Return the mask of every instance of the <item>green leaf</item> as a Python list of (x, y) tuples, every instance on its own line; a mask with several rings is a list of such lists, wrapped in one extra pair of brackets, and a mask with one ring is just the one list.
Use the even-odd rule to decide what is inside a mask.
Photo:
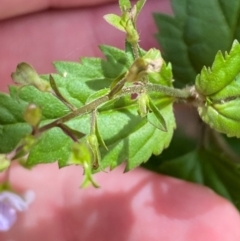
[(197, 76), (196, 83), (196, 87), (197, 91), (204, 95), (206, 99), (198, 108), (199, 113), (202, 119), (207, 123), (213, 128), (222, 133), (226, 134), (230, 137), (237, 136), (235, 137), (240, 137), (240, 116), (239, 111), (240, 97), (239, 93), (240, 81), (239, 77), (240, 69), (240, 45), (236, 40), (229, 54), (226, 53), (225, 59), (219, 51), (214, 61), (212, 68), (210, 69), (203, 68), (200, 75)]
[[(158, 129), (148, 122), (144, 118), (140, 118), (137, 113), (137, 106), (134, 104), (130, 105), (126, 108), (121, 107), (121, 103), (115, 101), (115, 109), (119, 109), (120, 111), (116, 113), (110, 112), (103, 112), (98, 118), (99, 129), (105, 142), (108, 147), (109, 151), (103, 150), (101, 165), (103, 169), (109, 165), (112, 169), (120, 164), (123, 160), (128, 160), (126, 170), (130, 170), (139, 165), (143, 162), (148, 160), (152, 153), (156, 155), (160, 154), (170, 143), (175, 125), (174, 117), (172, 111), (172, 101), (168, 98), (162, 98), (157, 104), (158, 108), (161, 109), (162, 114), (166, 120), (168, 132), (164, 132)], [(107, 125), (107, 129), (103, 127)]]
[[(169, 147), (164, 150), (159, 156), (150, 156), (152, 157), (148, 160), (149, 161), (140, 165), (152, 171), (157, 172), (158, 172), (159, 164), (163, 161), (171, 159), (174, 159), (184, 155), (189, 152), (193, 150), (198, 146), (199, 142), (195, 135), (191, 135), (191, 137), (188, 133), (187, 134), (188, 130), (187, 131), (182, 128), (177, 128), (175, 131)], [(192, 121), (188, 119), (188, 120), (185, 121), (186, 126), (190, 126)], [(179, 126), (179, 123), (177, 123), (177, 126)]]
[(149, 97), (149, 108), (152, 112), (148, 114), (147, 118), (149, 122), (150, 123), (156, 127), (157, 128), (163, 131), (167, 131), (167, 126), (164, 118), (157, 107), (155, 105), (151, 99)]
[(144, 55), (143, 58), (146, 59), (150, 59), (152, 60), (157, 59), (161, 57), (161, 54), (159, 50), (154, 48), (149, 49)]
[(119, 15), (111, 14), (106, 14), (108, 15), (104, 15), (104, 18), (108, 23), (121, 31), (126, 32), (126, 31), (124, 27), (121, 23), (121, 17), (117, 16)]
[(60, 92), (54, 79), (51, 74), (49, 77), (49, 79), (50, 85), (52, 89), (52, 90), (51, 94), (52, 93), (61, 101), (71, 110), (74, 110), (74, 107), (70, 104), (68, 102), (62, 95)]
[[(224, 57), (220, 51), (219, 51), (216, 56), (211, 68), (204, 67), (201, 72), (196, 79), (196, 89), (202, 94), (206, 96), (211, 95), (211, 99), (219, 98), (222, 94), (219, 95), (217, 92), (221, 91), (231, 83), (231, 82), (235, 83), (235, 79), (240, 72), (240, 45), (238, 41), (234, 41), (231, 50), (229, 54), (226, 53)], [(230, 93), (230, 97), (232, 97), (232, 93)]]
[(170, 61), (173, 66), (173, 71), (177, 86), (183, 86), (187, 84), (193, 83), (197, 73), (199, 73), (203, 66), (211, 66), (217, 51), (229, 51), (234, 38), (239, 40), (240, 17), (240, 2), (233, 0), (226, 1), (224, 0), (203, 0), (199, 1), (193, 0), (171, 0), (174, 16), (169, 16), (162, 14), (154, 14), (155, 21), (160, 32), (156, 36), (163, 50), (163, 56), (166, 61)]
[(104, 150), (108, 150), (108, 149), (103, 139), (99, 130), (98, 125), (97, 119), (96, 118), (95, 125), (95, 134), (97, 138), (99, 145), (100, 145), (106, 149)]
[(235, 163), (230, 160), (228, 160), (220, 153), (214, 153), (210, 151), (202, 149), (198, 149), (183, 156), (169, 161), (165, 161), (160, 165), (159, 170), (162, 173), (189, 181), (198, 183), (203, 184), (209, 187), (219, 194), (228, 199), (235, 204), (240, 211), (240, 195), (239, 191), (240, 185), (240, 164)]
[(58, 161), (60, 167), (66, 166), (72, 149), (73, 140), (63, 132), (60, 128), (54, 128), (50, 130), (41, 135), (41, 136), (37, 141), (34, 146), (30, 151), (26, 164), (28, 166), (37, 165), (35, 164), (44, 163), (51, 163), (57, 161)]
[(144, 6), (146, 2), (146, 0), (138, 0), (136, 4), (137, 12), (137, 14), (136, 19), (137, 17), (141, 11)]
[(200, 115), (203, 120), (213, 128), (219, 132), (226, 134), (229, 137), (240, 137), (240, 110), (239, 112), (240, 99), (235, 99), (230, 101), (224, 102), (214, 103), (209, 101), (204, 105), (200, 106), (198, 109)]
[(125, 51), (121, 50), (117, 48), (105, 45), (101, 45), (100, 48), (100, 49), (104, 55), (106, 57), (107, 61), (100, 60), (102, 61), (101, 70), (105, 76), (111, 78), (111, 80), (115, 79), (116, 77), (125, 72), (126, 72), (131, 65), (132, 63), (131, 58), (130, 58), (126, 55)]
[[(138, 106), (135, 100), (132, 100), (130, 95), (109, 102), (103, 105), (98, 108), (98, 131), (108, 148), (108, 151), (100, 142), (101, 170), (108, 167), (114, 168), (127, 160), (126, 170), (129, 170), (148, 160), (152, 154), (160, 154), (169, 144), (171, 140), (175, 126), (175, 121), (172, 108), (172, 99), (161, 94), (153, 92), (150, 96), (156, 106), (161, 112), (167, 124), (167, 132), (162, 131), (149, 124), (146, 120), (139, 117), (137, 112)], [(127, 71), (133, 63), (130, 54), (126, 55), (125, 52), (116, 48), (107, 46), (100, 46), (107, 60), (96, 58), (82, 58), (81, 63), (69, 62), (55, 62), (54, 65), (58, 73), (52, 75), (57, 86), (58, 90), (66, 101), (76, 108), (83, 106), (90, 99), (94, 100), (98, 96), (102, 96), (116, 78)], [(8, 126), (12, 131), (15, 124), (19, 130), (15, 133), (9, 130), (1, 133), (1, 152), (12, 151), (24, 135), (29, 133), (31, 129), (25, 123), (22, 116), (25, 108), (28, 103), (33, 103), (41, 108), (42, 112), (42, 119), (40, 127), (68, 114), (72, 112), (69, 108), (51, 93), (42, 92), (32, 86), (27, 86), (20, 91), (19, 96), (19, 102), (17, 102), (17, 88), (11, 87), (11, 97), (4, 94), (0, 95), (1, 108), (5, 107), (4, 111), (0, 109), (0, 120), (1, 128), (6, 128), (4, 125)], [(37, 139), (29, 154), (27, 162), (28, 165), (58, 161), (60, 167), (70, 164), (68, 161), (72, 152), (73, 138), (70, 137), (68, 132), (90, 134), (90, 115), (87, 113), (64, 123), (64, 131), (58, 127), (48, 130)], [(167, 80), (171, 73), (171, 69), (167, 67), (159, 72), (157, 80), (159, 84), (171, 86), (171, 80)], [(15, 141), (9, 140), (9, 136), (17, 139)], [(153, 79), (151, 73), (149, 76), (150, 81)], [(12, 114), (8, 117), (9, 112)], [(164, 73), (163, 77), (160, 73)]]
[(110, 98), (111, 98), (120, 91), (123, 87), (126, 81), (125, 79), (126, 73), (124, 73), (120, 75), (111, 83), (110, 90), (111, 90), (109, 94)]
[(27, 102), (18, 102), (16, 99), (12, 98), (6, 94), (2, 93), (0, 93), (0, 146), (0, 153), (7, 153), (13, 150), (17, 145), (23, 137), (31, 132), (31, 126), (25, 122), (23, 115), (24, 112), (27, 106)]
[(223, 102), (233, 100), (239, 97), (240, 79), (240, 74), (239, 74), (234, 78), (233, 78), (231, 82), (225, 87), (220, 91), (212, 95), (208, 97), (215, 102)]

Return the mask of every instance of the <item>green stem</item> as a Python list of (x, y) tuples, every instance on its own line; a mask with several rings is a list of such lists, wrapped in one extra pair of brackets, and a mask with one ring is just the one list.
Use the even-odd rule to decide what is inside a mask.
[(170, 87), (160, 85), (156, 84), (149, 84), (149, 83), (145, 85), (137, 85), (123, 88), (119, 93), (119, 95), (133, 94), (134, 93), (140, 94), (146, 91), (147, 92), (159, 92), (164, 94), (169, 97), (173, 97), (177, 99), (181, 99), (186, 100), (191, 97), (192, 97), (192, 95), (190, 91), (186, 89), (177, 89)]
[(135, 44), (131, 44), (133, 52), (134, 58), (135, 59), (139, 58), (139, 47), (138, 43), (133, 43)]
[(96, 130), (95, 126), (96, 128), (96, 109), (94, 109), (91, 113), (91, 118), (90, 123), (91, 121), (90, 129), (90, 133), (91, 135), (95, 134)]
[(190, 91), (186, 89), (177, 89), (170, 87), (154, 84), (147, 84), (147, 91), (150, 92), (160, 92), (166, 95), (166, 96), (175, 97), (177, 99), (183, 99), (185, 100), (191, 97), (192, 97), (192, 95)]
[(58, 125), (58, 124), (66, 122), (80, 115), (88, 113), (92, 111), (102, 104), (109, 100), (109, 99), (108, 95), (104, 95), (106, 96), (100, 97), (101, 98), (95, 100), (84, 106), (79, 108), (72, 112), (50, 123), (45, 125), (38, 129), (38, 134), (50, 129)]
[[(146, 91), (146, 89), (148, 93), (151, 92), (159, 92), (165, 94), (165, 95), (170, 97), (174, 97), (177, 99), (183, 99), (185, 100), (191, 97), (191, 93), (185, 89), (181, 90), (182, 89), (175, 89), (171, 87), (164, 86), (156, 84), (148, 84), (144, 85), (136, 85), (122, 88), (115, 96), (114, 94), (114, 98), (118, 98), (129, 94), (140, 94)], [(106, 95), (101, 97), (87, 104), (56, 120), (50, 123), (45, 125), (38, 129), (37, 134), (39, 134), (56, 126), (62, 123), (64, 123), (76, 117), (81, 115), (86, 114), (96, 109), (101, 105), (109, 100), (110, 100), (109, 94)]]

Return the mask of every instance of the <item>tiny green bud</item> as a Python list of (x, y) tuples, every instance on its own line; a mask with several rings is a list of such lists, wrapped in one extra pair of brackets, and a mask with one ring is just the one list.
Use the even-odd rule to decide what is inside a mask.
[(83, 164), (84, 172), (84, 179), (81, 185), (82, 189), (83, 188), (90, 186), (88, 185), (91, 184), (96, 188), (100, 187), (99, 186), (94, 180), (92, 176), (93, 175), (92, 172), (92, 167), (93, 166), (89, 165), (90, 164), (86, 162)]
[(34, 136), (32, 135), (27, 135), (23, 140), (24, 145), (24, 149), (27, 153), (29, 151), (31, 147), (35, 144), (36, 140)]
[(133, 44), (138, 43), (139, 39), (139, 35), (133, 24), (134, 23), (130, 20), (128, 21), (127, 22), (125, 27), (126, 33), (126, 38), (129, 43)]
[(99, 148), (99, 145), (97, 137), (95, 134), (92, 134), (87, 136), (87, 141), (91, 149), (93, 156), (92, 165), (94, 169), (98, 168), (100, 159), (101, 159)]
[(1, 154), (0, 155), (0, 172), (2, 172), (6, 170), (10, 165), (10, 160), (5, 156), (7, 155)]
[(92, 134), (87, 136), (87, 140), (91, 147), (98, 147), (98, 142), (97, 138), (95, 134)]
[(146, 62), (143, 58), (139, 58), (137, 59), (136, 59), (130, 68), (128, 73), (127, 74), (125, 78), (127, 82), (133, 82), (140, 81), (141, 78), (145, 75), (148, 68), (148, 64)]
[(46, 81), (39, 77), (39, 76), (35, 70), (32, 66), (24, 62), (18, 64), (15, 72), (13, 72), (11, 76), (14, 82), (23, 86), (29, 85), (33, 85), (34, 86), (41, 91), (50, 91), (51, 89), (50, 84)]
[(161, 54), (159, 50), (154, 48), (151, 48), (143, 57), (143, 58), (145, 62), (148, 66), (147, 69), (147, 73), (160, 72), (161, 68), (163, 64), (163, 60), (161, 56)]
[(70, 164), (81, 165), (84, 169), (84, 179), (82, 183), (81, 187), (86, 187), (90, 184), (91, 184), (95, 187), (99, 187), (97, 183), (93, 180), (92, 173), (92, 152), (89, 147), (88, 143), (81, 141), (83, 142), (78, 143), (76, 142), (73, 144), (72, 153), (68, 162), (68, 164)]
[(153, 60), (151, 59), (145, 59), (145, 60), (148, 65), (147, 69), (147, 73), (151, 73), (160, 72), (161, 68), (163, 64), (163, 60), (161, 57)]
[(85, 162), (89, 164), (91, 163), (92, 157), (91, 151), (88, 146), (85, 142), (82, 141), (78, 143), (76, 142), (74, 143), (72, 149), (72, 154), (68, 162), (70, 164), (83, 165), (84, 163)]
[(145, 117), (148, 113), (149, 109), (148, 105), (149, 107), (149, 98), (147, 94), (145, 93), (143, 93), (139, 96), (138, 101), (138, 112), (141, 117)]
[(15, 155), (11, 158), (11, 160), (15, 160), (23, 157), (28, 154), (29, 154), (30, 149), (31, 149), (36, 142), (36, 137), (30, 134), (28, 135), (26, 135), (22, 140), (17, 147), (15, 151)]
[(41, 119), (42, 113), (40, 108), (34, 104), (29, 104), (26, 109), (24, 113), (24, 120), (32, 126), (34, 127), (38, 126), (39, 123)]

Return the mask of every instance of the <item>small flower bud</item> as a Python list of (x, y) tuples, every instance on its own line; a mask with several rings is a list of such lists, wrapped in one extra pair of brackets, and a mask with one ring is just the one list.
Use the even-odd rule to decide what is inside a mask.
[(94, 134), (90, 134), (92, 135), (87, 136), (87, 141), (91, 149), (93, 156), (92, 165), (94, 169), (98, 168), (101, 157), (100, 155), (98, 139), (96, 135)]
[(139, 107), (138, 111), (140, 116), (143, 117), (147, 116), (147, 115), (149, 111), (149, 98), (147, 94), (145, 93), (143, 93), (139, 96), (138, 101), (138, 109)]
[(126, 28), (126, 38), (128, 42), (134, 44), (138, 42), (139, 40), (139, 35), (132, 22), (132, 21), (129, 20), (126, 25), (125, 30)]
[(92, 175), (92, 151), (91, 151), (88, 143), (81, 141), (83, 142), (78, 143), (74, 143), (72, 151), (72, 153), (68, 162), (68, 164), (82, 165), (82, 166), (84, 169), (84, 179), (82, 183), (81, 187), (86, 187), (91, 183), (94, 187), (98, 187), (98, 184), (93, 180)]
[(92, 156), (91, 151), (87, 144), (83, 141), (82, 141), (78, 143), (77, 142), (73, 144), (72, 153), (70, 158), (68, 162), (70, 164), (83, 165), (85, 162), (91, 164)]
[(153, 60), (151, 59), (146, 59), (144, 60), (148, 63), (147, 72), (150, 73), (158, 72), (160, 71), (163, 64), (163, 60), (161, 57)]
[(39, 123), (41, 119), (42, 113), (40, 108), (34, 104), (29, 104), (31, 105), (28, 105), (24, 113), (24, 118), (26, 122), (30, 124), (30, 125), (34, 127), (38, 126)]
[(154, 48), (151, 48), (143, 57), (144, 60), (147, 66), (147, 73), (161, 72), (160, 71), (161, 69), (163, 64), (163, 60), (161, 56), (161, 54), (159, 50)]
[(133, 82), (140, 81), (140, 79), (145, 75), (148, 68), (148, 65), (144, 59), (143, 58), (140, 58), (136, 59), (130, 68), (128, 74), (126, 76), (126, 81), (129, 82)]
[(29, 85), (33, 85), (34, 86), (41, 91), (47, 91), (51, 90), (51, 88), (49, 82), (46, 81), (39, 77), (38, 73), (35, 70), (32, 66), (24, 62), (23, 62), (19, 64), (18, 64), (15, 72), (13, 72), (11, 76), (14, 82), (23, 86)]

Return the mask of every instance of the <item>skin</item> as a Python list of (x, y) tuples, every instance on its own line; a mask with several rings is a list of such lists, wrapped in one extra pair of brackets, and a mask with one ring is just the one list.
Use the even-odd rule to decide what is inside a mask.
[[(82, 189), (78, 188), (82, 178), (82, 168), (73, 166), (59, 170), (56, 163), (45, 165), (40, 165), (29, 172), (15, 164), (11, 170), (10, 177), (14, 187), (21, 192), (30, 189), (36, 193), (36, 199), (27, 212), (19, 214), (17, 222), (9, 232), (0, 233), (0, 240), (14, 240), (75, 241), (110, 240), (133, 241), (144, 240), (185, 241), (240, 240), (240, 217), (236, 209), (226, 200), (222, 198), (206, 187), (185, 182), (169, 177), (152, 173), (140, 168), (123, 174), (123, 165), (111, 172), (101, 173), (93, 176), (102, 187), (96, 190), (92, 188)], [(124, 35), (110, 26), (102, 19), (103, 14), (112, 13), (118, 13), (117, 5), (104, 0), (85, 0), (80, 1), (68, 0), (49, 1), (45, 0), (13, 0), (11, 1), (2, 1), (0, 11), (0, 27), (1, 31), (0, 46), (0, 80), (1, 90), (7, 91), (7, 85), (11, 83), (10, 75), (18, 63), (24, 61), (31, 63), (39, 73), (46, 73), (54, 71), (50, 63), (55, 60), (67, 60), (78, 61), (79, 56), (101, 56), (100, 52), (96, 46), (100, 44), (107, 44), (123, 48), (123, 41)], [(170, 12), (169, 4), (165, 0), (160, 1), (148, 1), (139, 21), (139, 26), (141, 37), (141, 45), (146, 49), (157, 45), (152, 35), (155, 31), (150, 13), (156, 10)], [(49, 12), (48, 7), (58, 8)]]

